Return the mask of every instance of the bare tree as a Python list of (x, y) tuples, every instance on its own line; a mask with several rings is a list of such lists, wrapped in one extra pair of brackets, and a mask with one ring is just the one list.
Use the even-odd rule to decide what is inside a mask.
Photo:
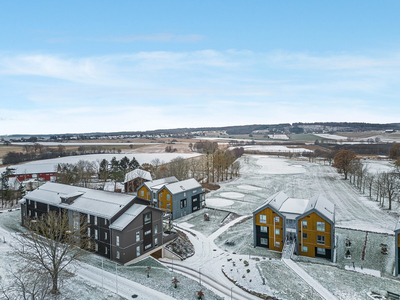
[(398, 174), (391, 172), (386, 172), (382, 173), (382, 184), (381, 188), (385, 191), (385, 195), (387, 196), (388, 200), (388, 209), (391, 210), (392, 206), (392, 202), (398, 195), (400, 185), (399, 184), (399, 179)]
[(16, 255), (21, 258), (31, 266), (22, 272), (30, 272), (34, 270), (40, 274), (49, 276), (51, 283), (50, 294), (59, 294), (59, 283), (63, 278), (67, 278), (72, 271), (72, 267), (77, 264), (79, 259), (86, 253), (79, 248), (89, 249), (89, 239), (87, 236), (87, 223), (80, 218), (79, 213), (74, 213), (71, 227), (69, 217), (67, 212), (59, 213), (51, 211), (40, 218), (25, 221), (28, 230), (20, 234), (16, 235), (16, 242), (12, 246)]

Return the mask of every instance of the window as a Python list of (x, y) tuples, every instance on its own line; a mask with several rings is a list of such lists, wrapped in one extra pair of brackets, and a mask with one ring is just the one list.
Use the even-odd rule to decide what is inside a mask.
[(264, 226), (260, 226), (260, 232), (262, 232), (267, 233), (268, 231), (268, 227)]
[(317, 244), (320, 244), (325, 245), (325, 236), (319, 235), (317, 235)]
[(302, 226), (303, 228), (307, 228), (307, 220), (303, 220), (302, 222)]
[(193, 193), (194, 195), (197, 191), (198, 190), (193, 190), (192, 194)]
[(157, 247), (158, 245), (158, 238), (155, 238), (154, 241), (154, 246)]
[(136, 232), (136, 242), (139, 242), (140, 240), (140, 232)]
[(99, 244), (95, 243), (95, 250), (97, 253), (98, 249), (98, 245)]
[(275, 235), (280, 235), (280, 229), (275, 229)]
[(90, 214), (87, 214), (87, 223), (90, 224)]
[(120, 252), (118, 251), (116, 251), (116, 259), (120, 259)]
[(35, 212), (35, 216), (37, 219), (37, 212)]
[(140, 256), (140, 246), (137, 246), (136, 249), (136, 255), (137, 257)]
[(35, 200), (34, 204), (34, 208), (37, 209), (37, 202)]
[(308, 252), (308, 247), (306, 246), (302, 246), (302, 252)]
[(180, 208), (184, 208), (187, 207), (187, 199), (182, 199), (180, 202)]
[(160, 207), (164, 206), (163, 205), (163, 202), (160, 201)]
[(155, 224), (154, 233), (157, 234), (158, 232), (158, 224)]
[(325, 248), (318, 248), (317, 246), (317, 254), (322, 255), (326, 255), (326, 251)]
[(184, 194), (184, 197), (186, 197), (186, 191)]
[(303, 233), (303, 239), (307, 239), (307, 233)]
[(107, 232), (105, 232), (104, 237), (106, 241), (108, 236), (107, 233)]
[(144, 195), (144, 190), (141, 190), (140, 192), (140, 196), (143, 197)]
[(275, 218), (274, 218), (276, 223), (278, 223), (280, 221), (279, 216), (275, 216)]
[(171, 204), (169, 203), (167, 203), (167, 209), (171, 209)]
[(48, 213), (50, 209), (48, 208), (50, 207), (48, 203), (47, 206), (47, 211)]
[(119, 246), (120, 245), (119, 236), (116, 236), (116, 246)]
[(275, 242), (275, 247), (279, 248), (280, 246), (280, 242)]
[(31, 202), (28, 198), (28, 204), (30, 207)]
[(317, 222), (317, 231), (325, 231), (325, 222)]
[(151, 234), (151, 230), (147, 230), (144, 234), (145, 235)]
[(149, 244), (145, 246), (145, 250), (149, 249), (149, 247), (150, 249), (152, 245), (150, 244)]
[(151, 213), (148, 213), (144, 215), (144, 224), (149, 224), (151, 221)]
[(92, 236), (91, 235), (90, 226), (88, 229), (88, 237)]
[(266, 224), (266, 215), (261, 215), (259, 216), (260, 220), (260, 223), (262, 223)]
[(98, 230), (96, 229), (94, 230), (95, 236), (96, 241), (98, 238)]
[(159, 199), (163, 198), (162, 197), (162, 193), (159, 194)]
[(260, 238), (260, 243), (261, 245), (265, 245), (268, 246), (268, 239), (266, 238)]
[(97, 216), (94, 216), (94, 225), (97, 225)]
[(107, 225), (107, 219), (104, 219), (104, 225)]
[(105, 247), (105, 255), (109, 254), (108, 253), (108, 249), (109, 248)]
[(170, 200), (171, 196), (170, 194), (169, 194), (168, 193), (166, 198), (169, 202), (171, 199)]

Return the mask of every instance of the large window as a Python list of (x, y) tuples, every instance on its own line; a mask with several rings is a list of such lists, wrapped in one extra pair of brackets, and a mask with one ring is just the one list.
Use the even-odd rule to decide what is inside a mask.
[(87, 214), (87, 223), (90, 224), (90, 214)]
[(105, 232), (104, 237), (105, 240), (107, 240), (107, 239), (108, 235), (107, 237), (107, 232)]
[(116, 259), (120, 259), (120, 252), (118, 251), (116, 251)]
[(136, 242), (139, 242), (140, 240), (140, 232), (136, 232)]
[(260, 243), (261, 245), (265, 245), (268, 246), (268, 239), (266, 238), (260, 238)]
[(307, 233), (303, 233), (303, 239), (307, 239)]
[(148, 213), (144, 215), (144, 224), (149, 224), (151, 221), (151, 213)]
[(98, 230), (96, 229), (94, 230), (95, 236), (96, 241), (98, 238)]
[(151, 234), (151, 230), (148, 230), (144, 232), (144, 235), (148, 235)]
[(325, 245), (325, 236), (319, 235), (317, 235), (317, 244), (320, 244)]
[(170, 200), (171, 196), (170, 194), (167, 194), (166, 198), (169, 202), (171, 199)]
[(116, 246), (119, 246), (120, 244), (119, 236), (116, 236)]
[(91, 231), (89, 226), (88, 228), (88, 237), (92, 236), (91, 235)]
[(325, 231), (325, 222), (317, 222), (317, 231)]
[(94, 216), (94, 225), (97, 225), (97, 216)]
[(141, 190), (140, 192), (140, 196), (143, 197), (144, 195), (144, 190)]
[(275, 235), (280, 235), (280, 229), (275, 229)]
[(154, 233), (157, 234), (158, 232), (158, 224), (155, 224)]
[(302, 252), (308, 252), (308, 247), (307, 246), (303, 246), (302, 248)]
[(279, 216), (275, 216), (275, 218), (274, 218), (276, 223), (279, 223)]
[(317, 254), (322, 255), (326, 255), (326, 251), (325, 248), (321, 248), (317, 247)]
[(260, 221), (259, 219), (260, 223), (262, 223), (266, 224), (267, 223), (266, 216), (267, 215), (260, 215), (259, 217)]
[(171, 204), (169, 203), (167, 203), (167, 209), (171, 210), (169, 209), (171, 209)]
[(260, 232), (267, 233), (268, 231), (268, 227), (264, 226), (260, 226)]
[(149, 249), (149, 247), (150, 249), (152, 245), (150, 244), (149, 244), (145, 246), (145, 250)]
[(307, 228), (307, 220), (303, 220), (302, 222), (302, 226), (303, 228)]
[(137, 257), (140, 256), (140, 246), (137, 246), (136, 249), (136, 255)]
[(158, 245), (158, 238), (155, 238), (154, 241), (154, 246), (157, 247)]

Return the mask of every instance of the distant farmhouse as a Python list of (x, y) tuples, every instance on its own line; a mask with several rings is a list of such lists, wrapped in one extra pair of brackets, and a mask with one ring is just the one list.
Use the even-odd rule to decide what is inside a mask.
[(333, 260), (334, 238), (335, 212), (335, 208), (334, 204), (322, 196), (315, 196), (309, 199), (304, 199), (290, 198), (283, 192), (279, 192), (268, 198), (265, 203), (253, 212), (253, 234), (255, 247), (263, 247), (277, 251), (282, 251), (285, 243), (295, 242), (296, 249), (296, 254), (311, 257), (321, 257)]
[(204, 192), (202, 187), (194, 178), (190, 179), (179, 181), (174, 177), (160, 179), (143, 183), (138, 189), (138, 197), (150, 201), (152, 205), (166, 212), (171, 214), (171, 219), (173, 220), (181, 217), (201, 209), (204, 205)]
[(53, 164), (22, 164), (24, 165), (11, 166), (10, 168), (14, 169), (14, 173), (9, 177), (17, 177), (19, 181), (26, 181), (30, 179), (35, 179), (39, 181), (50, 181), (55, 182), (58, 173), (57, 169), (58, 169), (57, 165)]
[(152, 179), (150, 172), (144, 170), (138, 169), (136, 169), (132, 171), (125, 174), (125, 179), (123, 183), (124, 185), (124, 189), (125, 193), (129, 193), (136, 192), (139, 186), (141, 186), (144, 182), (151, 181)]
[(20, 201), (21, 209), (22, 225), (26, 224), (27, 220), (41, 217), (51, 211), (62, 213), (67, 212), (69, 216), (71, 226), (75, 226), (74, 220), (82, 218), (88, 225), (88, 235), (94, 244), (94, 253), (100, 255), (122, 264), (127, 264), (144, 254), (151, 254), (157, 256), (162, 256), (162, 245), (172, 237), (163, 234), (163, 213), (160, 209), (141, 204), (141, 200), (131, 195), (121, 194), (49, 182), (28, 194)]

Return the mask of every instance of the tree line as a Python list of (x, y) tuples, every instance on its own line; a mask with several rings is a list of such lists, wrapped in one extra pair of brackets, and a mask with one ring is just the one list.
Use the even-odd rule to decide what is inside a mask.
[(35, 143), (31, 145), (23, 145), (23, 152), (10, 151), (3, 157), (2, 161), (3, 165), (13, 164), (17, 164), (21, 162), (28, 162), (26, 161), (40, 160), (61, 157), (78, 155), (93, 154), (116, 153), (121, 153), (121, 149), (117, 149), (115, 148), (109, 149), (102, 146), (95, 145), (91, 146), (79, 146), (77, 150), (68, 150), (64, 145), (59, 145), (55, 147), (44, 146), (38, 143)]
[(334, 162), (332, 166), (338, 169), (338, 172), (344, 175), (344, 179), (349, 179), (350, 184), (354, 186), (362, 193), (367, 194), (370, 199), (379, 202), (380, 206), (383, 207), (387, 205), (388, 209), (391, 210), (393, 201), (400, 201), (400, 150), (400, 144), (395, 144), (390, 158), (395, 159), (393, 170), (382, 172), (376, 172), (374, 173), (368, 170), (368, 166), (362, 163), (355, 152), (347, 150), (342, 150), (337, 153), (334, 158)]

